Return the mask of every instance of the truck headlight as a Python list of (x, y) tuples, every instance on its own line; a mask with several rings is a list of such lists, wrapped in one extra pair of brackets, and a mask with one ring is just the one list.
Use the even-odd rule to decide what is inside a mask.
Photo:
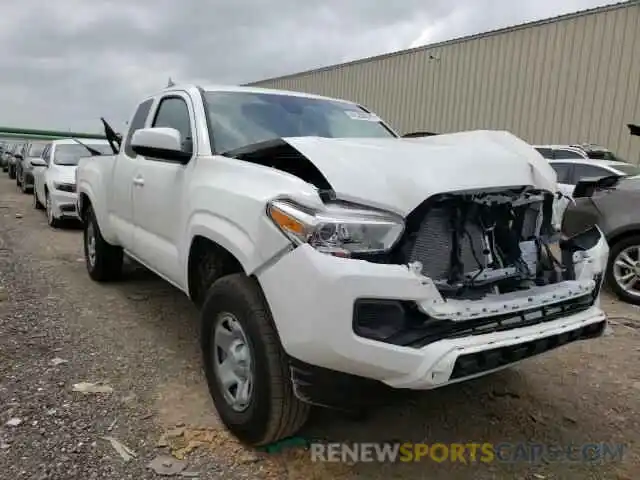
[(404, 222), (402, 218), (392, 213), (352, 205), (330, 204), (322, 211), (311, 210), (287, 200), (274, 200), (269, 203), (267, 213), (278, 228), (296, 245), (306, 243), (320, 251), (338, 256), (348, 256), (360, 253), (379, 253), (387, 251), (393, 247), (404, 231)]

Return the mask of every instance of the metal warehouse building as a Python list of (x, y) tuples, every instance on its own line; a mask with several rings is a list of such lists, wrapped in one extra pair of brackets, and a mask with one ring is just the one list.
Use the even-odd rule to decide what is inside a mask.
[(635, 163), (640, 162), (640, 137), (631, 137), (627, 124), (640, 122), (640, 0), (626, 2), (389, 54), (291, 75), (250, 83), (255, 86), (301, 91), (348, 99), (366, 105), (388, 121), (401, 133), (416, 131), (448, 132), (475, 129), (498, 129), (510, 131), (531, 143), (597, 143), (611, 148), (624, 158)]

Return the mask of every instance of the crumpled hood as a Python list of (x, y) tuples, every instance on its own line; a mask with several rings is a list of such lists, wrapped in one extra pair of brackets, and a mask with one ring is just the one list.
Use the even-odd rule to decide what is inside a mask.
[(405, 216), (426, 199), (437, 194), (461, 190), (501, 187), (530, 186), (552, 192), (557, 192), (556, 174), (550, 165), (533, 147), (510, 133), (501, 131), (471, 131), (427, 137), (400, 139), (339, 139), (312, 137), (299, 137), (283, 139), (310, 160), (324, 175), (340, 199), (389, 210)]

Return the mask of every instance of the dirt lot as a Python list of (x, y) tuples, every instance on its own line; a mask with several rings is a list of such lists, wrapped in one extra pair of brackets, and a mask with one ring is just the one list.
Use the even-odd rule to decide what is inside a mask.
[[(77, 229), (51, 230), (43, 214), (31, 207), (31, 196), (20, 194), (4, 173), (0, 178), (0, 479), (132, 479), (157, 478), (147, 466), (157, 455), (184, 454), (187, 465), (181, 477), (226, 478), (328, 479), (445, 478), (559, 478), (640, 478), (640, 309), (603, 298), (613, 323), (608, 335), (598, 340), (571, 345), (492, 376), (460, 385), (408, 396), (362, 420), (350, 420), (330, 412), (316, 412), (303, 436), (333, 441), (487, 442), (530, 442), (564, 445), (592, 442), (618, 442), (627, 444), (623, 461), (598, 465), (562, 463), (473, 464), (424, 462), (405, 464), (344, 464), (312, 463), (304, 449), (274, 454), (256, 453), (240, 447), (220, 426), (208, 395), (200, 366), (197, 312), (184, 295), (147, 272), (136, 270), (124, 282), (105, 286), (90, 282), (81, 255), (81, 232)], [(74, 392), (72, 386), (80, 382), (102, 382), (113, 391), (94, 395)], [(135, 457), (126, 463), (105, 437), (113, 437), (134, 451)], [(190, 441), (194, 451), (177, 450)]]

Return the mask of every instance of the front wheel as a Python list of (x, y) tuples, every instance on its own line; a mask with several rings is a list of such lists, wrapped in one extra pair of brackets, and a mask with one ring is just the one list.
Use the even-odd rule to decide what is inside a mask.
[(9, 170), (9, 178), (12, 179), (16, 179), (16, 170), (14, 166), (10, 166), (8, 172)]
[(308, 417), (310, 407), (295, 396), (291, 381), (288, 362), (272, 320), (269, 308), (256, 281), (242, 274), (233, 274), (217, 280), (209, 289), (202, 311), (202, 350), (206, 376), (210, 392), (219, 415), (226, 427), (238, 438), (245, 443), (256, 446), (265, 445), (293, 435), (303, 426)]
[(33, 193), (33, 205), (34, 209), (39, 210), (43, 210), (44, 208), (40, 201), (38, 199), (37, 193), (35, 188), (34, 186)]
[(51, 199), (49, 193), (45, 193), (45, 207), (48, 225), (52, 228), (58, 228), (60, 225), (60, 219), (56, 217), (54, 211)]
[(23, 175), (23, 178), (20, 185), (21, 192), (24, 194), (26, 194), (30, 193), (29, 190), (28, 186), (27, 188)]
[(614, 243), (611, 247), (606, 274), (606, 282), (610, 289), (622, 300), (635, 305), (640, 305), (640, 234), (636, 234)]
[(121, 276), (123, 265), (123, 251), (121, 247), (109, 244), (103, 237), (99, 228), (95, 214), (89, 206), (83, 220), (83, 229), (84, 249), (86, 266), (90, 277), (94, 280), (100, 282), (105, 282), (115, 280)]

